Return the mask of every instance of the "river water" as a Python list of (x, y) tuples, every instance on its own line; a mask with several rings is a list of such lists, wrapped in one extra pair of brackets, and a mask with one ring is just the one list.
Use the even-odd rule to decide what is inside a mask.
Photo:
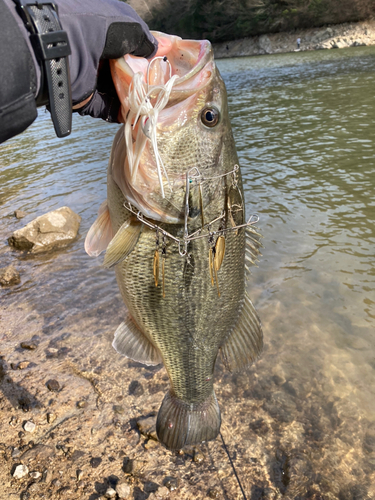
[[(223, 415), (223, 433), (249, 500), (270, 498), (362, 500), (375, 498), (375, 53), (375, 48), (361, 48), (222, 60), (217, 62), (228, 89), (229, 109), (244, 180), (247, 214), (258, 213), (265, 248), (258, 268), (254, 268), (249, 293), (258, 310), (264, 329), (265, 347), (260, 361), (240, 375), (229, 374), (218, 364), (215, 387)], [(69, 362), (77, 370), (95, 370), (101, 363), (110, 377), (124, 367), (145, 386), (157, 382), (166, 385), (163, 369), (154, 374), (130, 362), (118, 361), (110, 345), (113, 332), (122, 320), (124, 309), (112, 271), (101, 268), (101, 258), (91, 260), (83, 250), (84, 238), (106, 194), (106, 164), (117, 127), (88, 118), (74, 117), (72, 135), (64, 140), (55, 139), (48, 114), (41, 113), (37, 120), (24, 134), (0, 146), (1, 267), (13, 262), (23, 277), (19, 286), (1, 289), (1, 351), (7, 363), (25, 358), (15, 350), (20, 341), (34, 337), (47, 348), (65, 346), (64, 356), (55, 360), (34, 357), (41, 381), (50, 377), (53, 370), (65, 376)], [(82, 217), (79, 239), (66, 250), (46, 256), (33, 257), (10, 250), (5, 240), (12, 232), (39, 215), (66, 204)], [(204, 499), (207, 480), (220, 485), (222, 498), (241, 498), (231, 470), (222, 464), (223, 474), (210, 471), (209, 480), (196, 469), (194, 480), (181, 474), (184, 495)], [(132, 404), (130, 416), (147, 411), (151, 396), (147, 392)], [(220, 440), (206, 447), (218, 469), (216, 451)], [(29, 214), (19, 222), (12, 215), (17, 208)], [(154, 390), (152, 403), (156, 410), (163, 394)], [(26, 378), (16, 382), (27, 385)]]

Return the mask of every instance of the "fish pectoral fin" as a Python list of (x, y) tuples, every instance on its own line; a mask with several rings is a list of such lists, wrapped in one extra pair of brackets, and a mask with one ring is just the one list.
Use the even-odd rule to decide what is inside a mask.
[(116, 331), (112, 345), (118, 353), (124, 355), (133, 360), (146, 365), (156, 365), (162, 363), (162, 358), (159, 351), (142, 332), (134, 322), (129, 314), (123, 323), (120, 324)]
[(139, 238), (142, 229), (142, 225), (139, 221), (129, 218), (123, 224), (119, 229), (116, 234), (110, 242), (107, 248), (103, 263), (105, 267), (109, 268), (117, 264), (126, 258), (133, 250)]
[(245, 299), (241, 313), (236, 326), (220, 349), (224, 364), (230, 372), (239, 371), (256, 360), (259, 356), (263, 347), (263, 335), (261, 323), (256, 311), (247, 293), (245, 291)]
[(101, 252), (105, 250), (113, 237), (113, 233), (109, 211), (106, 199), (100, 206), (97, 218), (89, 230), (86, 237), (84, 246), (86, 253), (90, 256), (96, 257), (100, 255)]

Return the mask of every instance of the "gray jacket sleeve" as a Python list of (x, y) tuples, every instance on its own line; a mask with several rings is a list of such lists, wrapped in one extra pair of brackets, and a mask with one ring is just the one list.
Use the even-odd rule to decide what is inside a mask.
[(59, 16), (62, 26), (67, 32), (71, 47), (70, 66), (73, 104), (83, 101), (95, 90), (99, 62), (101, 58), (107, 59), (120, 57), (127, 53), (145, 57), (151, 57), (157, 50), (157, 42), (150, 32), (146, 24), (135, 12), (130, 6), (117, 0), (56, 0), (59, 12)]
[[(92, 99), (78, 112), (111, 121), (117, 121), (118, 110), (120, 105), (115, 91), (106, 60), (120, 57), (127, 53), (145, 57), (152, 57), (157, 52), (157, 43), (146, 25), (128, 4), (116, 0), (55, 0), (63, 29), (67, 32), (72, 52), (69, 57), (73, 104), (77, 104), (93, 94)], [(0, 72), (0, 143), (20, 133), (34, 121), (37, 115), (35, 101), (40, 88), (40, 70), (29, 40), (29, 34), (17, 12), (13, 0), (0, 0), (0, 66), (8, 70)]]

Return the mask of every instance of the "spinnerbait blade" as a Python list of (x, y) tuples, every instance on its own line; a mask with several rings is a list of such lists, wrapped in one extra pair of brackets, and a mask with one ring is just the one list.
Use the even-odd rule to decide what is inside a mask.
[(159, 253), (158, 249), (156, 249), (154, 254), (153, 269), (153, 273), (156, 287), (158, 286), (159, 274)]
[(219, 236), (217, 239), (215, 247), (215, 256), (214, 263), (215, 271), (219, 270), (222, 264), (225, 254), (225, 239), (223, 236)]

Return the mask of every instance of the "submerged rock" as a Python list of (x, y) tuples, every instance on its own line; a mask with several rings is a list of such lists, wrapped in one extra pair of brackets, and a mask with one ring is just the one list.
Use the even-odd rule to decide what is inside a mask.
[(49, 412), (48, 414), (47, 412), (46, 418), (48, 423), (53, 423), (56, 419), (57, 417), (55, 413)]
[(40, 477), (42, 476), (41, 472), (37, 471), (31, 471), (33, 472), (29, 472), (31, 473), (29, 474), (31, 478), (36, 479), (42, 478)]
[(26, 212), (25, 212), (21, 210), (15, 210), (14, 215), (17, 219), (20, 219), (26, 216), (27, 215)]
[(164, 479), (163, 484), (169, 491), (173, 491), (177, 489), (178, 487), (178, 482), (176, 478), (169, 476), (168, 476)]
[(21, 342), (20, 347), (21, 345), (21, 348), (29, 350), (35, 350), (38, 346), (39, 345), (35, 342), (31, 341), (26, 341), (28, 342)]
[(110, 487), (110, 488), (107, 489), (104, 496), (106, 497), (104, 498), (110, 499), (115, 498), (117, 494), (115, 489), (114, 491), (114, 489)]
[(32, 253), (39, 253), (65, 247), (69, 244), (76, 238), (81, 220), (80, 216), (67, 207), (63, 207), (38, 217), (22, 228), (14, 232), (12, 236), (8, 239), (9, 245), (21, 250), (26, 250)]
[(9, 265), (8, 267), (0, 269), (0, 285), (2, 286), (6, 286), (15, 285), (20, 283), (20, 275), (18, 271), (12, 266), (14, 265)]
[(30, 433), (34, 432), (36, 428), (36, 424), (35, 423), (31, 421), (27, 421), (23, 426), (23, 427), (25, 431)]
[(53, 379), (47, 381), (46, 385), (48, 389), (52, 392), (58, 392), (60, 389), (60, 385), (57, 380)]
[(132, 381), (129, 386), (129, 393), (130, 395), (139, 396), (143, 395), (144, 391), (143, 387), (141, 383), (135, 380), (136, 381)]
[(37, 459), (38, 461), (45, 460), (53, 456), (54, 454), (54, 449), (50, 446), (45, 445), (41, 444), (36, 444), (34, 447), (26, 451), (21, 457), (22, 461), (26, 461), (33, 460)]
[(90, 464), (92, 468), (96, 468), (101, 464), (102, 460), (100, 457), (93, 457), (92, 459), (91, 457)]
[(131, 492), (130, 486), (126, 483), (120, 483), (116, 485), (116, 492), (119, 498), (121, 499), (125, 499), (129, 497)]
[(140, 433), (146, 437), (151, 438), (155, 440), (157, 440), (156, 428), (156, 416), (152, 416), (150, 417), (141, 417), (137, 419), (136, 423)]

